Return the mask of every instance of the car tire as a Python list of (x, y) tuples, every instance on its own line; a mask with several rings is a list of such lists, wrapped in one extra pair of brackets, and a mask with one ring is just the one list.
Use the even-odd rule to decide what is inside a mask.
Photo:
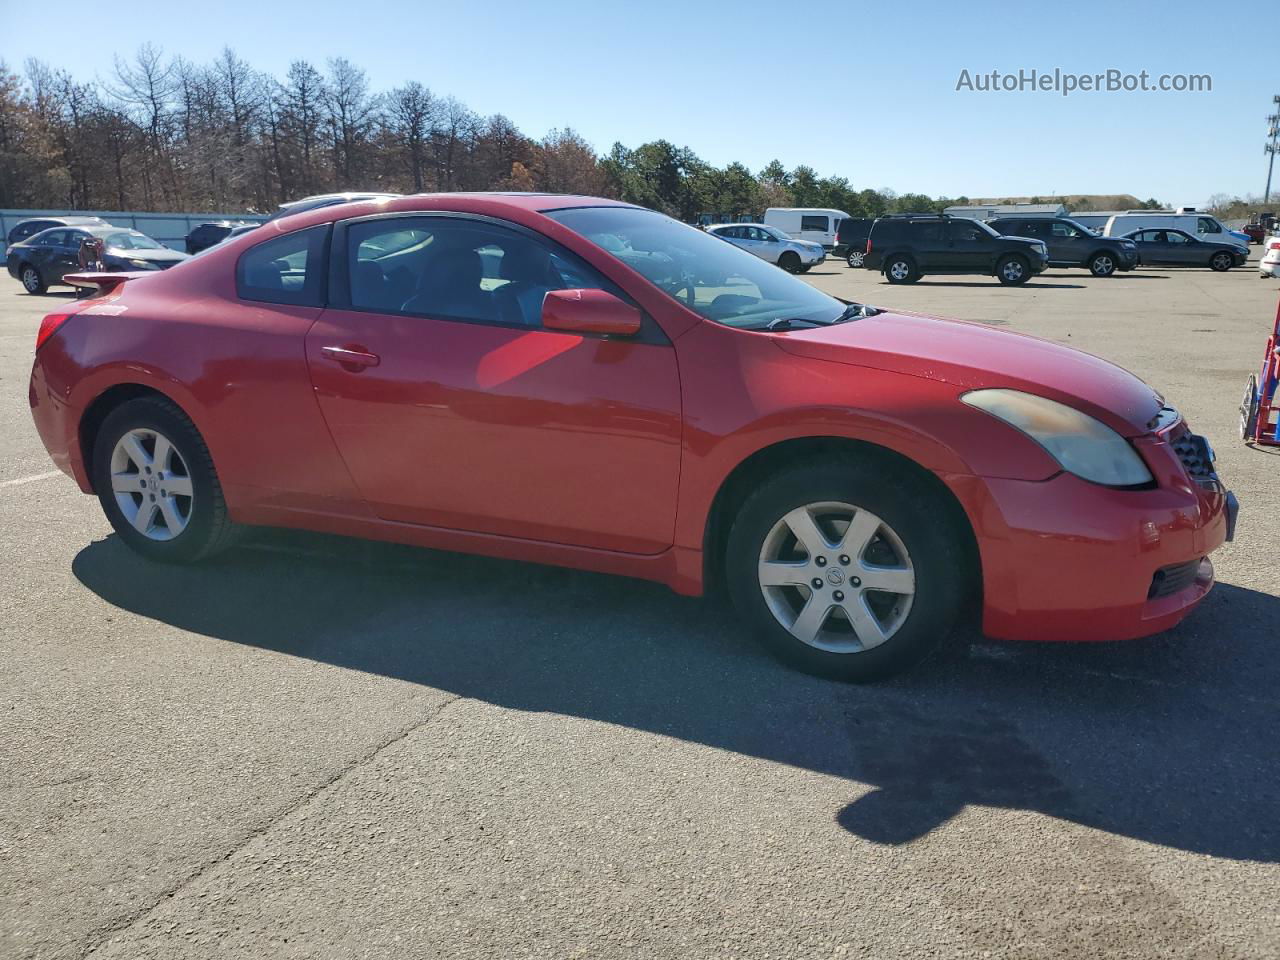
[(1031, 275), (1028, 262), (1022, 257), (1018, 255), (1009, 255), (1002, 258), (998, 263), (996, 269), (996, 276), (1002, 284), (1014, 286), (1025, 284)]
[(189, 563), (204, 559), (232, 545), (239, 530), (230, 520), (221, 487), (208, 447), (190, 419), (177, 405), (162, 397), (142, 397), (122, 403), (106, 416), (95, 438), (91, 470), (94, 488), (109, 522), (127, 546), (151, 560), (172, 563)]
[(1225, 272), (1231, 269), (1234, 264), (1234, 258), (1228, 253), (1224, 252), (1220, 252), (1213, 255), (1209, 262), (1210, 269), (1216, 272)]
[(799, 256), (792, 251), (785, 251), (780, 256), (778, 262), (778, 266), (784, 270), (793, 274), (799, 272), (801, 265)]
[[(927, 657), (950, 635), (960, 613), (972, 569), (952, 524), (939, 521), (934, 492), (912, 474), (885, 468), (881, 461), (842, 460), (822, 465), (801, 465), (775, 475), (755, 490), (739, 509), (728, 538), (724, 567), (728, 590), (737, 611), (766, 649), (785, 663), (818, 676), (853, 682), (876, 680), (909, 668)], [(872, 579), (910, 592), (874, 590), (864, 585)]]
[(884, 264), (884, 275), (890, 284), (907, 284), (916, 282), (920, 276), (914, 262), (908, 255), (893, 255)]
[(809, 272), (812, 266), (813, 265), (806, 265), (798, 268), (795, 272), (799, 274), (805, 274)]
[(1114, 256), (1108, 253), (1101, 252), (1092, 256), (1087, 265), (1091, 275), (1102, 278), (1113, 276), (1117, 268)]
[(40, 272), (33, 264), (24, 263), (19, 266), (19, 279), (27, 293), (33, 295), (40, 295), (47, 292), (48, 286)]
[(846, 258), (848, 266), (851, 268), (859, 269), (863, 267), (865, 258), (865, 251), (850, 251)]

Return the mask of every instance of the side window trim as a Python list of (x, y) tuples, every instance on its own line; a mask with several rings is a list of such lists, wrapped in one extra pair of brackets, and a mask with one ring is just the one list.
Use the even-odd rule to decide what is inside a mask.
[(670, 340), (646, 310), (603, 272), (563, 245), (544, 235), (521, 224), (488, 215), (451, 211), (419, 210), (372, 214), (335, 222), (329, 242), (328, 263), (327, 305), (332, 309), (378, 316), (400, 316), (538, 332), (544, 332), (542, 327), (531, 327), (481, 319), (403, 312), (394, 314), (353, 305), (351, 301), (350, 272), (351, 265), (348, 253), (348, 230), (351, 225), (379, 221), (438, 219), (485, 225), (512, 232), (541, 245), (552, 255), (563, 258), (576, 268), (601, 280), (602, 289), (642, 311), (643, 320), (641, 332), (627, 342), (670, 345)]

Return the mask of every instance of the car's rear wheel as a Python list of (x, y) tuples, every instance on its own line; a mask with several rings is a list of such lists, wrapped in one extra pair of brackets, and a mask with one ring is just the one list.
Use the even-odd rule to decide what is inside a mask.
[(1241, 439), (1250, 440), (1255, 439), (1259, 409), (1259, 393), (1257, 376), (1251, 373), (1239, 409), (1239, 431)]
[(901, 284), (912, 283), (920, 278), (913, 260), (905, 255), (893, 255), (884, 266), (884, 274), (891, 284)]
[(854, 251), (850, 251), (847, 256), (847, 263), (850, 268), (862, 268), (864, 264), (865, 254), (865, 250), (858, 250)]
[(1093, 256), (1088, 263), (1088, 267), (1092, 275), (1099, 277), (1111, 277), (1117, 270), (1115, 259), (1109, 254), (1105, 253), (1098, 253)]
[(25, 263), (19, 267), (19, 277), (22, 284), (27, 293), (34, 295), (44, 294), (47, 290), (47, 284), (37, 268), (33, 265)]
[(212, 459), (201, 435), (183, 411), (165, 398), (145, 397), (126, 402), (109, 413), (99, 429), (94, 445), (92, 469), (94, 486), (106, 516), (119, 536), (134, 550), (151, 559), (164, 562), (190, 562), (204, 558), (230, 545), (236, 529), (231, 523)]
[(801, 265), (799, 256), (794, 251), (786, 251), (780, 257), (778, 261), (778, 266), (790, 273), (798, 273)]
[(1029, 265), (1025, 259), (1017, 255), (1011, 255), (1003, 258), (997, 265), (996, 274), (1001, 283), (1007, 285), (1020, 285), (1026, 282), (1030, 276)]
[(1211, 259), (1209, 265), (1211, 269), (1217, 272), (1224, 272), (1230, 270), (1234, 261), (1232, 256), (1225, 252), (1220, 252), (1215, 254)]
[(828, 465), (801, 466), (781, 473), (756, 490), (741, 507), (729, 535), (725, 567), (729, 591), (737, 609), (766, 647), (781, 660), (808, 672), (841, 680), (864, 681), (886, 676), (918, 663), (949, 635), (959, 613), (968, 572), (963, 551), (949, 524), (940, 522), (932, 494), (910, 476), (856, 461), (842, 461)]

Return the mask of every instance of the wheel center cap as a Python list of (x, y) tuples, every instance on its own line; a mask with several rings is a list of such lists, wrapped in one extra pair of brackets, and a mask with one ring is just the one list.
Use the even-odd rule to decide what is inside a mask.
[(844, 583), (846, 578), (843, 569), (834, 568), (827, 571), (826, 578), (831, 585), (835, 586), (839, 586)]
[(148, 486), (150, 490), (154, 492), (159, 489), (159, 481), (154, 475), (148, 478)]

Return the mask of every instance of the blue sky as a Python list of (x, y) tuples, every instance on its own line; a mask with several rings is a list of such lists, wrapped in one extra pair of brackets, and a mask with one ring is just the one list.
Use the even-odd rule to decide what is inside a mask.
[[(260, 69), (282, 76), (291, 59), (344, 56), (366, 69), (376, 90), (418, 79), (437, 93), (455, 96), (480, 113), (504, 113), (530, 136), (571, 125), (603, 152), (616, 140), (631, 145), (664, 137), (719, 165), (738, 159), (755, 170), (774, 158), (848, 178), (857, 186), (967, 196), (1127, 192), (1179, 204), (1202, 203), (1211, 193), (1261, 193), (1266, 172), (1261, 143), (1280, 76), (1260, 77), (1262, 37), (1246, 32), (1251, 15), (1242, 9), (1230, 28), (1202, 2), (1118, 3), (903, 3), (621, 2), (566, 0), (437, 4), (428, 0), (220, 2), (140, 8), (165, 12), (149, 20), (130, 13), (123, 28), (79, 31), (30, 14), (30, 4), (0, 0), (0, 56), (13, 68), (33, 56), (87, 78), (109, 76), (113, 58), (148, 40), (190, 60), (208, 60), (226, 43)], [(1211, 74), (1211, 93), (957, 93), (959, 73), (1042, 71)]]

